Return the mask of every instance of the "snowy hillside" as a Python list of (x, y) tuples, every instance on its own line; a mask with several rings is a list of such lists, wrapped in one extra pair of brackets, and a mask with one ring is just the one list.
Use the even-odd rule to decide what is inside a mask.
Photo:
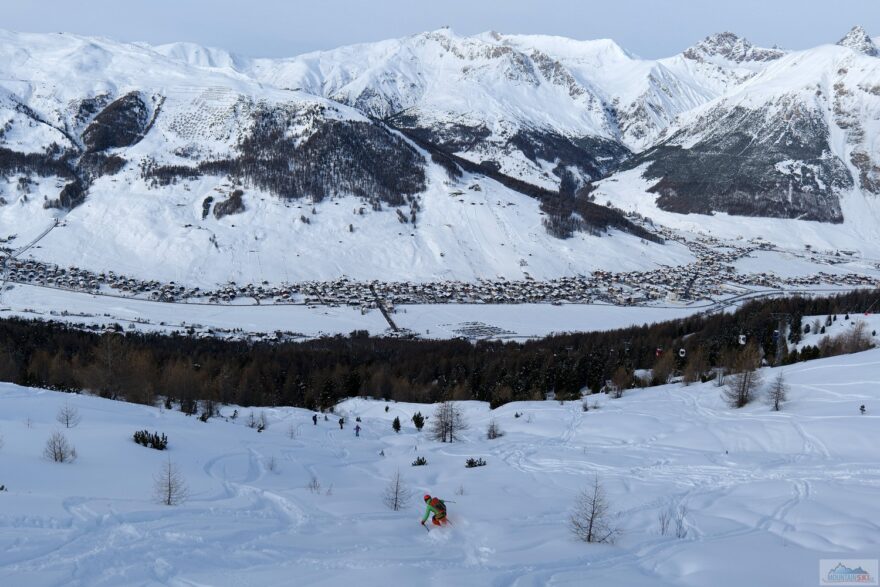
[[(432, 406), (353, 399), (338, 406), (347, 423), (341, 431), (334, 415), (313, 425), (310, 412), (286, 408), (265, 409), (269, 427), (262, 434), (244, 424), (251, 410), (241, 408), (235, 422), (216, 417), (205, 424), (174, 411), (2, 384), (0, 465), (0, 557), (0, 580), (4, 585), (55, 586), (304, 584), (547, 585), (733, 586), (818, 584), (817, 559), (875, 557), (880, 535), (876, 494), (880, 471), (876, 442), (880, 350), (785, 367), (791, 397), (778, 414), (759, 402), (738, 411), (725, 407), (713, 383), (629, 391), (619, 400), (591, 395), (586, 413), (579, 402), (514, 402), (491, 412), (483, 403), (461, 404), (470, 427), (460, 443), (440, 444), (413, 429), (412, 413), (433, 414)], [(575, 497), (596, 475), (605, 489), (621, 535), (615, 545), (589, 545), (575, 541), (565, 525)], [(170, 457), (189, 489), (189, 499), (175, 507), (153, 501), (153, 479)], [(450, 527), (426, 531), (419, 526), (424, 492), (449, 500)], [(79, 455), (74, 463), (57, 464), (41, 457), (47, 437), (60, 428)], [(397, 513), (383, 506), (382, 493), (397, 470), (414, 498)], [(141, 429), (168, 434), (169, 450), (163, 453), (134, 444), (131, 433)], [(658, 513), (685, 507), (680, 538), (659, 532)], [(64, 430), (55, 415), (66, 404), (77, 409), (82, 422)], [(493, 419), (505, 435), (495, 440), (485, 439), (485, 428)], [(464, 468), (469, 457), (484, 458), (486, 467)], [(417, 455), (428, 459), (425, 467), (410, 466)], [(399, 435), (390, 426), (397, 416), (403, 425)], [(360, 438), (353, 432), (356, 417), (362, 418)], [(767, 382), (777, 371), (764, 370)]]

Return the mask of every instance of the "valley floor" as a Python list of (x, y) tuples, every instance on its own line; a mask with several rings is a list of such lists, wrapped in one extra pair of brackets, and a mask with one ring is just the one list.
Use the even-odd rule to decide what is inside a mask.
[[(579, 402), (530, 402), (509, 404), (492, 411), (477, 401), (460, 404), (470, 425), (461, 442), (441, 445), (413, 429), (412, 413), (432, 414), (433, 406), (352, 399), (338, 406), (347, 423), (341, 431), (334, 415), (313, 425), (310, 411), (288, 408), (265, 409), (270, 427), (262, 434), (244, 425), (250, 410), (240, 408), (235, 422), (217, 418), (205, 423), (173, 411), (0, 384), (1, 481), (9, 490), (0, 494), (0, 584), (33, 587), (309, 585), (577, 585), (666, 586), (819, 585), (819, 558), (876, 558), (880, 537), (880, 451), (876, 448), (880, 393), (880, 349), (785, 367), (791, 399), (778, 414), (759, 401), (739, 411), (725, 407), (713, 383), (631, 390), (620, 400), (591, 395), (586, 413)], [(622, 534), (616, 545), (588, 545), (574, 541), (565, 524), (575, 495), (597, 476), (605, 488)], [(40, 456), (47, 436), (60, 427), (54, 416), (65, 401), (79, 410), (83, 422), (65, 432), (80, 455), (74, 464), (53, 464)], [(174, 508), (152, 501), (153, 477), (169, 456), (180, 469), (190, 489), (190, 500)], [(427, 532), (418, 525), (424, 492), (449, 500), (451, 527)], [(382, 505), (382, 493), (397, 470), (414, 494), (408, 508), (395, 513)], [(659, 535), (657, 515), (668, 507), (686, 506), (685, 539)], [(165, 432), (170, 442), (166, 453), (133, 444), (131, 434), (140, 428)], [(493, 418), (506, 435), (491, 442), (485, 438), (486, 427)], [(486, 467), (464, 468), (468, 457), (483, 457)], [(417, 455), (427, 458), (427, 467), (410, 467)], [(360, 438), (353, 431), (355, 416), (362, 418)], [(398, 435), (391, 428), (395, 416), (404, 424)], [(317, 492), (306, 488), (314, 479), (321, 485)], [(766, 369), (765, 382), (775, 377), (775, 370)]]

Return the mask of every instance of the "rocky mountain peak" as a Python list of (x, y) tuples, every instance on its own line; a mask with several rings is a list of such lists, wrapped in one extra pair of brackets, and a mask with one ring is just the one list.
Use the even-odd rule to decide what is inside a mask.
[(876, 57), (880, 56), (880, 52), (868, 33), (860, 26), (854, 26), (844, 37), (837, 42), (837, 45), (843, 46), (872, 57)]
[(756, 47), (746, 39), (730, 32), (721, 32), (709, 36), (684, 52), (684, 57), (697, 61), (703, 61), (708, 57), (721, 57), (729, 61), (737, 63), (774, 60), (779, 58), (785, 53), (777, 48), (764, 48)]

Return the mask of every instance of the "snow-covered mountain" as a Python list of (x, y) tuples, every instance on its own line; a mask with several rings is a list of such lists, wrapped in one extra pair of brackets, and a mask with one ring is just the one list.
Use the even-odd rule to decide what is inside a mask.
[(655, 61), (638, 59), (610, 40), (577, 41), (558, 37), (489, 33), (463, 38), (446, 28), (405, 38), (314, 53), (283, 60), (244, 60), (212, 51), (175, 47), (162, 50), (196, 64), (234, 63), (234, 69), (272, 86), (300, 89), (344, 103), (415, 133), (469, 160), (487, 163), (521, 179), (549, 187), (594, 180), (614, 169), (631, 152), (650, 146), (677, 116), (716, 97), (755, 74), (783, 52), (773, 49), (760, 49), (728, 32), (710, 37), (676, 57)]
[(73, 35), (0, 32), (0, 234), (14, 251), (59, 219), (65, 220), (27, 253), (56, 263), (199, 283), (325, 279), (340, 277), (432, 280), (573, 275), (601, 268), (633, 270), (686, 263), (694, 257), (680, 245), (650, 243), (651, 235), (599, 202), (642, 213), (723, 213), (843, 224), (819, 231), (832, 246), (874, 237), (873, 229), (854, 232), (849, 220), (856, 216), (865, 227), (877, 216), (874, 196), (880, 192), (880, 170), (874, 139), (880, 114), (880, 63), (873, 40), (857, 27), (838, 43), (796, 53), (757, 47), (731, 33), (714, 34), (672, 58), (641, 60), (609, 40), (579, 41), (557, 37), (487, 33), (464, 38), (447, 29), (284, 59), (251, 59), (185, 42), (155, 47)]
[[(667, 138), (627, 162), (633, 170), (621, 174), (613, 180), (615, 184), (637, 175), (647, 182), (639, 189), (662, 210), (678, 213), (712, 214), (718, 212), (741, 216), (790, 218), (874, 228), (880, 218), (880, 153), (875, 142), (880, 128), (880, 60), (874, 54), (872, 41), (857, 27), (837, 45), (828, 45), (779, 57), (749, 80), (719, 98), (686, 114)], [(876, 242), (876, 229), (863, 235)]]

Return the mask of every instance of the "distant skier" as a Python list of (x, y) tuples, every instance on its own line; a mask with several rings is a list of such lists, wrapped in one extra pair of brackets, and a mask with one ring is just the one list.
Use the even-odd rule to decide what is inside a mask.
[(866, 408), (865, 405), (861, 405), (860, 408), (860, 412), (863, 416), (866, 412)]
[(339, 418), (338, 423), (341, 430), (343, 429), (344, 425), (344, 418), (340, 417), (342, 418)]
[(313, 414), (312, 418), (313, 422), (313, 423), (316, 427), (318, 418), (317, 414)]
[(437, 497), (432, 497), (427, 494), (423, 497), (426, 504), (426, 510), (420, 524), (424, 525), (431, 514), (433, 514), (432, 523), (437, 526), (445, 525), (449, 522), (446, 518), (447, 514), (445, 503)]
[(358, 423), (355, 428), (356, 437), (359, 437), (359, 433), (361, 429), (360, 425)]

